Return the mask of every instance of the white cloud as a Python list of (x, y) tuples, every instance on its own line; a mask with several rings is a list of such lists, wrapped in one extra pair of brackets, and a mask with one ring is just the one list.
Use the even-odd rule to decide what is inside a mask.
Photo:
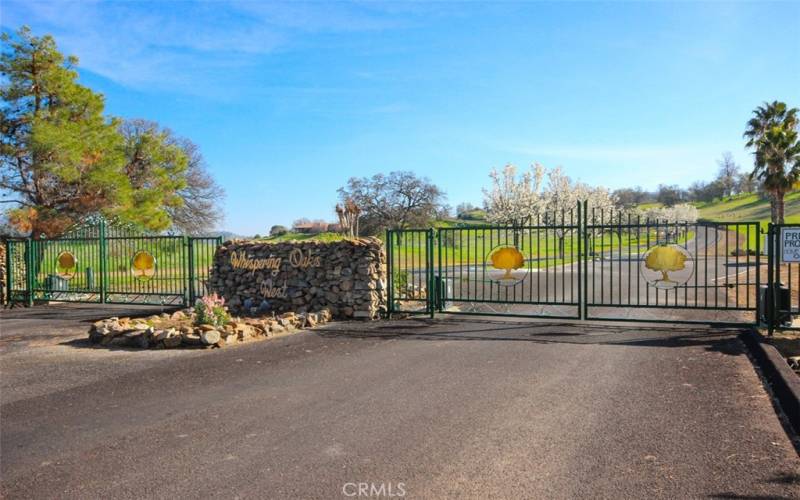
[(236, 85), (247, 85), (242, 76), (262, 58), (278, 49), (284, 49), (302, 40), (303, 33), (375, 30), (388, 28), (395, 23), (368, 9), (347, 4), (331, 3), (280, 3), (270, 4), (259, 2), (171, 2), (164, 4), (145, 2), (108, 2), (86, 1), (76, 2), (4, 1), (2, 27), (12, 31), (24, 24), (30, 25), (36, 34), (52, 33), (65, 53), (76, 55), (80, 58), (80, 67), (105, 77), (119, 84), (142, 90), (152, 89), (194, 94), (215, 94)]

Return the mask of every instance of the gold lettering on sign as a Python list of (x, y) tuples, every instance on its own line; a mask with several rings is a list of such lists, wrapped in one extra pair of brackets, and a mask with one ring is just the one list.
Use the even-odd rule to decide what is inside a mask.
[(296, 248), (289, 253), (289, 261), (292, 267), (305, 269), (311, 267), (320, 267), (321, 263), (321, 259), (320, 256), (312, 256), (310, 248), (304, 255), (303, 250)]
[(231, 266), (236, 269), (245, 269), (253, 272), (264, 269), (270, 270), (273, 276), (276, 276), (280, 270), (282, 258), (271, 255), (266, 258), (255, 259), (248, 256), (245, 251), (233, 251), (231, 254)]
[(285, 280), (282, 287), (276, 287), (273, 283), (272, 279), (268, 279), (261, 282), (260, 287), (260, 292), (264, 298), (287, 298), (287, 284)]

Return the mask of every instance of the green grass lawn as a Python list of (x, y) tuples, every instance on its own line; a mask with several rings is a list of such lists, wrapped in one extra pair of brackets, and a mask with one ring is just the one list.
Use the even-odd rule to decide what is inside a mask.
[[(759, 197), (755, 194), (744, 194), (721, 200), (715, 200), (714, 202), (696, 203), (701, 219), (719, 222), (759, 222), (762, 234), (757, 233), (751, 227), (748, 242), (749, 248), (756, 249), (756, 239), (760, 237), (760, 248), (766, 253), (764, 233), (766, 231), (771, 218), (770, 204), (768, 199)], [(800, 190), (785, 195), (785, 223), (800, 223)], [(746, 234), (747, 229), (743, 226), (736, 228), (740, 234)]]
[(294, 241), (310, 241), (331, 242), (344, 240), (345, 236), (339, 233), (327, 232), (311, 234), (289, 232), (281, 235), (271, 236), (260, 238), (261, 241), (272, 243)]
[[(771, 217), (769, 200), (760, 198), (755, 194), (744, 194), (721, 200), (717, 200), (713, 202), (695, 203), (701, 218), (713, 221), (732, 222), (747, 221), (768, 223)], [(800, 191), (796, 191), (785, 196), (785, 221), (791, 223), (800, 222)]]

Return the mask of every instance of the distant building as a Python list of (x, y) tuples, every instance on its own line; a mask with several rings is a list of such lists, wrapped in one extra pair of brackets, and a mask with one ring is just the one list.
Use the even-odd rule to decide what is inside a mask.
[(316, 234), (328, 231), (331, 231), (330, 226), (339, 226), (335, 224), (330, 224), (324, 221), (314, 221), (308, 222), (304, 221), (302, 222), (298, 222), (293, 225), (293, 230), (298, 233), (305, 234)]
[(309, 222), (310, 223), (305, 223), (295, 224), (293, 227), (293, 231), (298, 233), (307, 234), (312, 234), (313, 232), (314, 224)]

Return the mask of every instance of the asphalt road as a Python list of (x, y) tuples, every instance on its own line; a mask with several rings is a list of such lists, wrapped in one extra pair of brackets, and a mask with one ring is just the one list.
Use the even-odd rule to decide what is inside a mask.
[(3, 498), (357, 498), (357, 482), (410, 498), (800, 498), (800, 460), (734, 331), (581, 324), (577, 325), (442, 320), (336, 324), (287, 337), (218, 350), (134, 351), (91, 348), (75, 336), (84, 325), (65, 327), (48, 337), (35, 336), (36, 322), (12, 328), (0, 314), (0, 341), (11, 335), (17, 348), (3, 352), (0, 405)]

